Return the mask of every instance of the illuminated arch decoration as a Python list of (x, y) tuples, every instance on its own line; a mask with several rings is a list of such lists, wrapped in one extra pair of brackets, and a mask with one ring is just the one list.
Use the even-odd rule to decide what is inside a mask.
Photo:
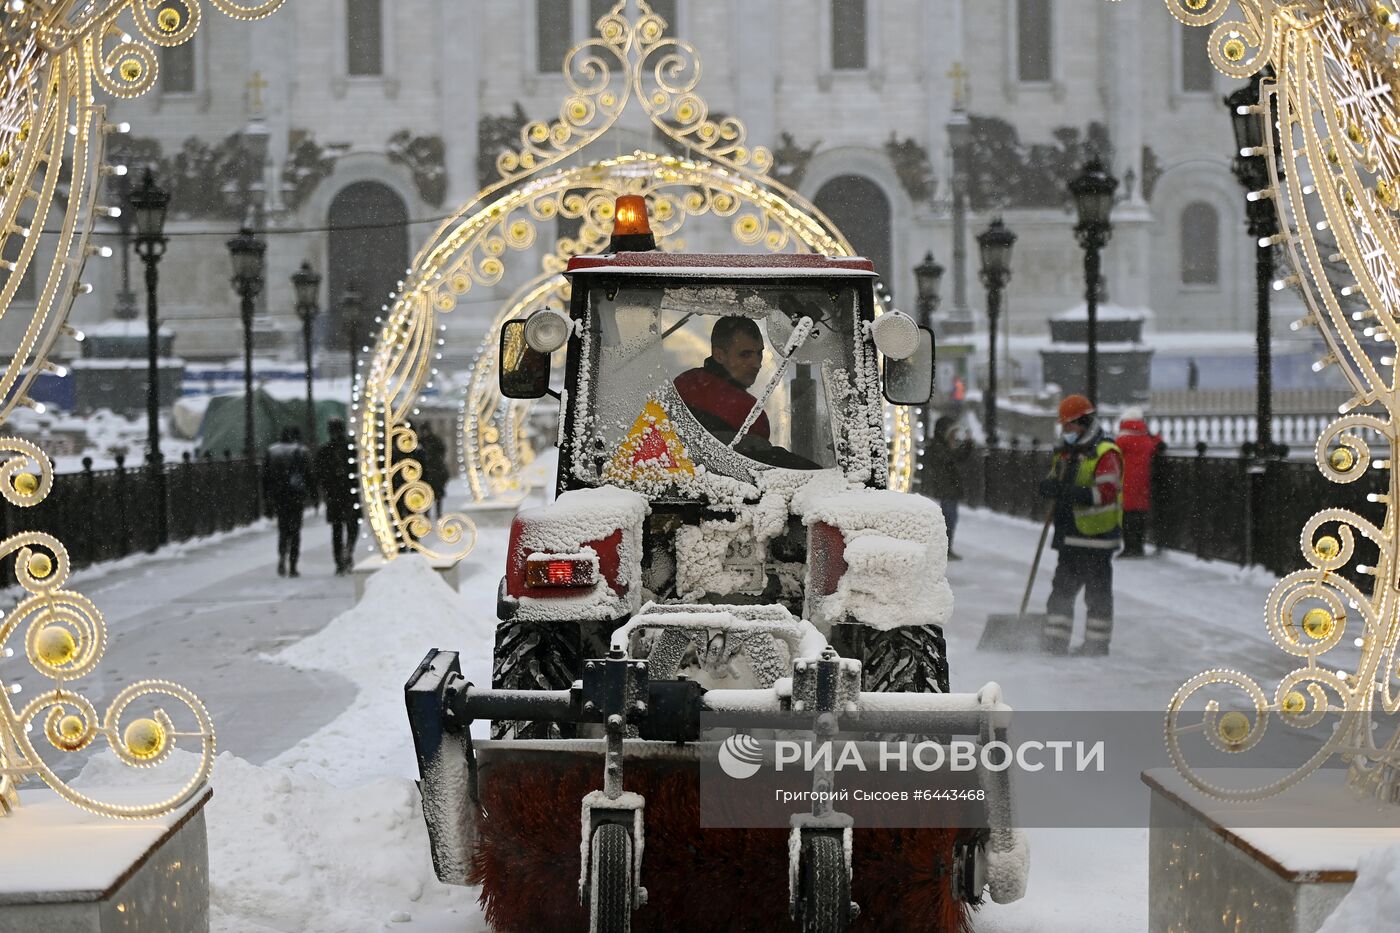
[[(634, 193), (646, 196), (660, 247), (678, 249), (686, 220), (706, 215), (726, 220), (739, 243), (768, 250), (852, 255), (851, 245), (808, 200), (767, 175), (773, 159), (767, 148), (748, 146), (744, 124), (736, 118), (710, 119), (708, 106), (697, 92), (701, 71), (700, 55), (687, 43), (666, 35), (666, 22), (643, 0), (620, 0), (597, 23), (598, 36), (570, 50), (563, 63), (570, 90), (555, 121), (530, 123), (521, 132), (521, 147), (497, 157), (498, 178), (446, 221), (420, 251), (399, 292), (386, 307), (374, 353), (358, 377), (354, 409), (363, 503), (369, 532), (386, 559), (407, 548), (437, 559), (465, 557), (475, 541), (475, 527), (466, 515), (454, 512), (432, 522), (433, 491), (422, 481), (412, 417), (420, 393), (432, 386), (444, 326), (438, 320), (475, 286), (493, 287), (504, 277), (509, 256), (536, 244), (539, 223), (563, 217), (582, 221), (579, 236), (559, 239), (537, 275), (504, 303), (479, 349), (462, 409), (462, 467), (475, 503), (522, 496), (517, 472), (535, 457), (523, 430), (530, 404), (503, 401), (496, 386), (495, 344), (503, 322), (547, 303), (567, 304), (567, 285), (560, 273), (572, 255), (600, 251), (608, 240), (615, 194)], [(604, 135), (633, 102), (672, 141), (690, 151), (687, 157), (640, 152), (575, 167), (558, 166)], [(914, 465), (911, 419), (906, 409), (892, 409), (888, 419), (892, 425), (891, 487), (907, 490)]]
[[(1364, 435), (1372, 430), (1385, 438), (1396, 457), (1398, 396), (1394, 353), (1400, 330), (1400, 121), (1392, 79), (1400, 46), (1400, 17), (1386, 4), (1356, 0), (1237, 0), (1240, 18), (1222, 22), (1230, 0), (1165, 0), (1174, 15), (1189, 26), (1214, 26), (1210, 39), (1210, 59), (1226, 75), (1244, 79), (1271, 65), (1274, 73), (1261, 84), (1264, 145), (1270, 184), (1252, 197), (1270, 198), (1279, 212), (1281, 232), (1274, 240), (1287, 257), (1292, 271), (1276, 287), (1297, 287), (1308, 310), (1294, 328), (1317, 327), (1328, 349), (1314, 369), (1337, 366), (1354, 393), (1314, 446), (1317, 467), (1337, 484), (1383, 476), (1385, 489), (1369, 497), (1385, 507), (1380, 525), (1350, 510), (1326, 508), (1302, 528), (1301, 549), (1308, 567), (1281, 578), (1268, 599), (1265, 618), (1274, 643), (1301, 662), (1268, 693), (1246, 674), (1225, 669), (1205, 671), (1183, 684), (1167, 707), (1166, 740), (1177, 767), (1197, 788), (1222, 798), (1242, 800), (1277, 794), (1307, 777), (1335, 754), (1349, 762), (1352, 786), (1385, 802), (1400, 802), (1400, 733), (1377, 737), (1378, 716), (1400, 712), (1400, 565), (1397, 561), (1397, 514), (1400, 492), (1391, 460), (1374, 457)], [(1313, 756), (1286, 775), (1259, 787), (1222, 787), (1200, 776), (1189, 764), (1181, 739), (1196, 730), (1219, 752), (1243, 752), (1260, 743), (1273, 716), (1286, 727), (1311, 728), (1331, 716), (1340, 724)], [(1354, 672), (1323, 659), (1344, 640), (1360, 649)], [(1354, 566), (1356, 533), (1375, 543), (1380, 554), (1376, 567)], [(1246, 708), (1224, 711), (1214, 695), (1237, 689)], [(1346, 567), (1373, 576), (1369, 591), (1337, 573)], [(1327, 265), (1345, 262), (1350, 281), (1329, 281)], [(1365, 349), (1374, 340), (1390, 355), (1375, 360)], [(1336, 246), (1318, 242), (1321, 230), (1329, 230)], [(1199, 693), (1202, 709), (1187, 711), (1187, 703)]]
[[(153, 87), (159, 71), (155, 47), (176, 46), (191, 39), (201, 22), (202, 0), (180, 0), (172, 5), (139, 0), (8, 0), (0, 30), (0, 255), (11, 257), (0, 261), (0, 315), (29, 314), (15, 352), (0, 369), (0, 424), (19, 406), (37, 407), (26, 395), (40, 371), (56, 369), (47, 361), (58, 338), (76, 333), (65, 324), (74, 298), (92, 289), (80, 279), (89, 256), (111, 254), (90, 244), (95, 218), (115, 210), (99, 204), (105, 178), (126, 169), (103, 164), (106, 136), (128, 128), (107, 122), (105, 106), (95, 102), (99, 91), (120, 98), (137, 97)], [(37, 776), (68, 802), (105, 816), (140, 819), (158, 816), (187, 801), (207, 779), (213, 763), (216, 737), (209, 716), (196, 696), (181, 685), (155, 680), (134, 683), (119, 693), (103, 716), (69, 684), (91, 671), (102, 658), (106, 635), (101, 613), (86, 597), (63, 588), (71, 566), (63, 543), (44, 533), (22, 532), (0, 540), (0, 558), (15, 556), (18, 582), (28, 595), (0, 622), (0, 658), (17, 653), (5, 643), (15, 636), (33, 669), (54, 684), (17, 710), (11, 699), (17, 687), (0, 680), (0, 816), (19, 806), (19, 784)], [(104, 739), (123, 763), (146, 769), (166, 761), (180, 738), (197, 742), (200, 759), (186, 785), (166, 800), (144, 805), (115, 805), (91, 798), (69, 787), (44, 761), (32, 737), (35, 726), (51, 748), (72, 753)], [(53, 480), (52, 464), (37, 446), (16, 437), (0, 437), (0, 496), (20, 507), (34, 506), (48, 496)], [(284, 0), (208, 0), (211, 6), (236, 19), (258, 19), (274, 13)], [(37, 297), (32, 313), (14, 308), (14, 299), (26, 274), (35, 275)], [(180, 725), (162, 705), (124, 723), (133, 704), (150, 705), (161, 697), (183, 708)]]

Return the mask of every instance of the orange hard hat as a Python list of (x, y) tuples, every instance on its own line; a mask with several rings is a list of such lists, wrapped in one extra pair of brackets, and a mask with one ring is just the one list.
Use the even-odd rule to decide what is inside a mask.
[(1087, 415), (1093, 414), (1096, 410), (1092, 402), (1083, 395), (1073, 394), (1063, 399), (1059, 405), (1058, 424), (1063, 425), (1072, 422)]

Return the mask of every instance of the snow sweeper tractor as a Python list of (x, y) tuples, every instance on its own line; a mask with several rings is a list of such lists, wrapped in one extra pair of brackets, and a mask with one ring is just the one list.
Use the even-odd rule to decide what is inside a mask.
[[(873, 266), (866, 259), (815, 255), (680, 254), (655, 251), (641, 197), (622, 197), (609, 253), (571, 259), (569, 310), (545, 308), (503, 326), (499, 381), (507, 399), (559, 398), (557, 494), (552, 504), (517, 512), (498, 596), (492, 684), (467, 683), (455, 651), (431, 650), (405, 687), (435, 868), (443, 882), (480, 886), (487, 919), (498, 931), (722, 931), (965, 930), (983, 898), (1007, 903), (1024, 892), (1027, 852), (1013, 821), (1010, 772), (983, 767), (925, 775), (960, 816), (936, 825), (870, 819), (836, 790), (855, 786), (829, 756), (782, 774), (808, 789), (768, 822), (723, 821), (763, 792), (743, 780), (772, 765), (784, 739), (820, 749), (845, 734), (866, 745), (894, 739), (975, 747), (1005, 740), (1011, 714), (994, 683), (973, 694), (950, 694), (942, 628), (951, 612), (943, 519), (932, 501), (889, 490), (883, 404), (924, 405), (932, 391), (933, 336), (898, 311), (876, 315)], [(552, 359), (564, 355), (562, 382), (551, 385)]]

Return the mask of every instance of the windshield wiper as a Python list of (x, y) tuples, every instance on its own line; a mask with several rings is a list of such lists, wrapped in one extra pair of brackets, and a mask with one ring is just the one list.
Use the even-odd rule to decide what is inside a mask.
[(735, 449), (762, 412), (767, 401), (782, 378), (796, 353), (805, 342), (815, 325), (811, 316), (804, 316), (797, 324), (789, 338), (782, 354), (783, 360), (765, 387), (763, 392), (748, 413), (743, 423), (728, 447)]

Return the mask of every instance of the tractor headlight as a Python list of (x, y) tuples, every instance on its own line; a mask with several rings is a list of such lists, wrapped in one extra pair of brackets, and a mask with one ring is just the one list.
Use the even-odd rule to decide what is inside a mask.
[(543, 353), (552, 353), (566, 342), (572, 329), (572, 320), (561, 312), (553, 309), (546, 308), (535, 312), (527, 319), (524, 330), (524, 334), (527, 345), (533, 350)]
[(902, 311), (888, 311), (876, 318), (871, 324), (871, 336), (879, 352), (889, 359), (902, 360), (909, 358), (917, 350), (919, 341), (919, 327), (912, 318)]

